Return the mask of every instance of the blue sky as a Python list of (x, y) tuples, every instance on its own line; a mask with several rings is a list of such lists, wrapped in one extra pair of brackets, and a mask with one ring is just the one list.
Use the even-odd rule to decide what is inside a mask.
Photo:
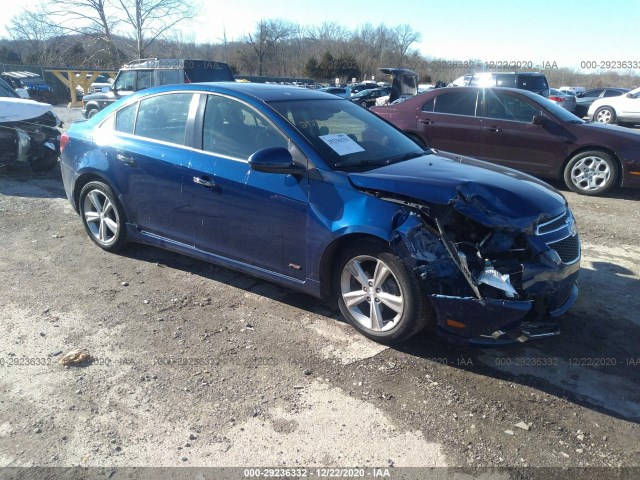
[[(462, 60), (476, 58), (486, 61), (531, 62), (535, 65), (555, 62), (560, 67), (579, 67), (581, 62), (622, 60), (640, 62), (640, 0), (613, 0), (609, 2), (589, 0), (541, 0), (527, 1), (503, 0), (410, 0), (403, 3), (398, 0), (369, 0), (354, 2), (343, 0), (201, 0), (203, 12), (199, 20), (184, 28), (184, 35), (198, 42), (219, 42), (225, 31), (228, 39), (239, 39), (253, 30), (260, 19), (282, 18), (302, 25), (318, 25), (324, 22), (335, 22), (352, 30), (364, 24), (395, 26), (407, 23), (422, 34), (422, 43), (414, 45), (423, 55)], [(0, 36), (5, 36), (4, 25), (12, 15), (20, 12), (24, 3), (11, 0), (0, 0), (3, 13), (0, 19)]]

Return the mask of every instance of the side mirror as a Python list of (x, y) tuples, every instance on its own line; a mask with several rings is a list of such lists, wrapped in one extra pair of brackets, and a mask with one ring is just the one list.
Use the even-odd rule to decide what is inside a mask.
[(265, 173), (290, 174), (300, 174), (306, 169), (295, 164), (291, 154), (286, 148), (280, 147), (269, 147), (257, 151), (250, 156), (248, 162), (252, 170)]
[(534, 115), (532, 119), (532, 123), (533, 125), (544, 126), (549, 120), (546, 116), (542, 115)]
[(635, 94), (631, 93), (627, 93), (626, 96), (628, 98), (637, 98)]

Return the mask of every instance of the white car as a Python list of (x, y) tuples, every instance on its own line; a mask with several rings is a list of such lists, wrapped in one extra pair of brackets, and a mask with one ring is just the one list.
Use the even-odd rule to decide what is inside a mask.
[(606, 124), (640, 124), (640, 88), (637, 88), (627, 93), (618, 96), (596, 99), (589, 108), (587, 115), (590, 120)]

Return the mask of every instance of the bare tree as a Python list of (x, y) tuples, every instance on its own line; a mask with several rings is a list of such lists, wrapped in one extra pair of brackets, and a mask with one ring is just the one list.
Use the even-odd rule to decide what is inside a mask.
[(156, 40), (162, 38), (180, 23), (193, 19), (199, 13), (199, 9), (190, 0), (118, 0), (126, 23), (133, 28), (133, 36), (136, 41), (136, 51), (138, 58), (145, 58), (148, 49)]
[(118, 22), (113, 11), (113, 0), (47, 0), (45, 4), (46, 16), (48, 24), (57, 26), (67, 33), (83, 34), (102, 39), (107, 47), (112, 67), (120, 64), (119, 52), (114, 40), (114, 30)]
[(421, 41), (422, 37), (421, 33), (413, 30), (411, 26), (406, 24), (395, 27), (393, 30), (393, 33), (395, 37), (399, 50), (399, 54), (402, 60), (405, 57), (408, 51), (412, 44)]
[(10, 24), (7, 29), (11, 38), (14, 40), (24, 42), (27, 46), (26, 51), (23, 59), (30, 63), (41, 64), (52, 64), (55, 56), (55, 51), (52, 47), (52, 39), (62, 34), (62, 29), (49, 23), (47, 15), (41, 9), (34, 11), (24, 11), (11, 19)]
[(258, 59), (258, 75), (262, 77), (264, 64), (267, 57), (277, 47), (278, 43), (288, 38), (294, 30), (293, 26), (289, 23), (280, 19), (272, 20), (261, 20), (257, 23), (255, 32), (252, 34), (248, 34), (246, 43), (251, 46)]

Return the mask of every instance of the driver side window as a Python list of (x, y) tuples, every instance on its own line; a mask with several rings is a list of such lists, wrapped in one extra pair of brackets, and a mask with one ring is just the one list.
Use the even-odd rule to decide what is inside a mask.
[(278, 130), (263, 117), (250, 107), (236, 100), (217, 95), (209, 95), (206, 102), (203, 124), (202, 149), (206, 151), (235, 158), (246, 159), (258, 150), (269, 147), (280, 147), (287, 148), (287, 141)]
[(486, 97), (486, 103), (487, 117), (489, 118), (516, 121), (530, 123), (533, 117), (542, 114), (541, 110), (536, 108), (525, 101), (517, 97), (505, 94), (501, 92), (487, 92)]

